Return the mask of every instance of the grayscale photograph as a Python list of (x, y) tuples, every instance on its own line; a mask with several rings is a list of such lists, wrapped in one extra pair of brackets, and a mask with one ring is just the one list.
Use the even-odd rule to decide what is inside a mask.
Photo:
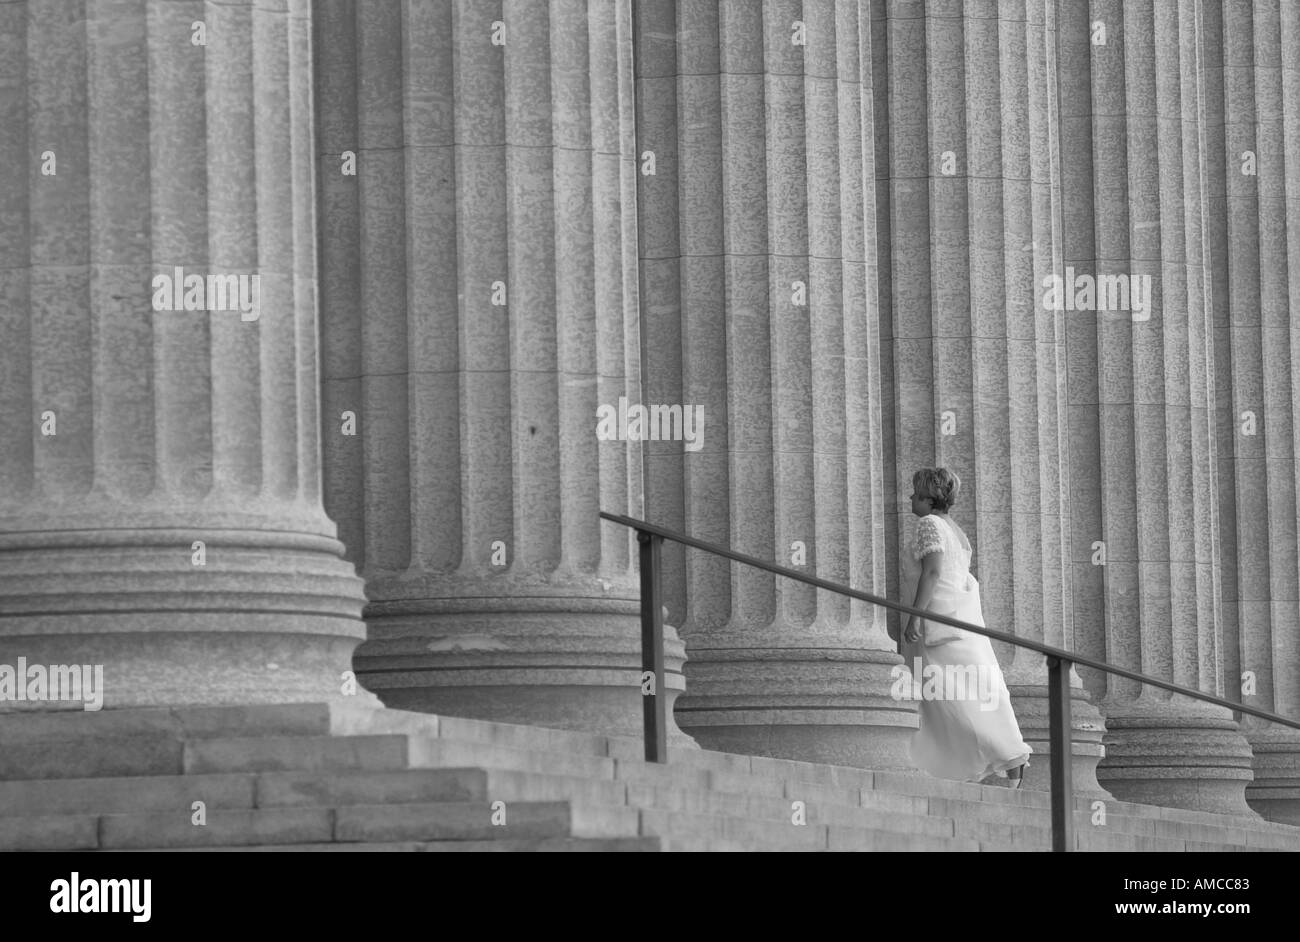
[[(1300, 0), (0, 0), (0, 852), (46, 851), (35, 909), (143, 922), (175, 892), (99, 865), (86, 852), (255, 852), (921, 852), (944, 868), (951, 852), (1124, 855), (1090, 894), (1097, 911), (1207, 916), (1226, 933), (1250, 912), (1244, 852), (1300, 849)], [(910, 859), (866, 866), (919, 898), (949, 871)], [(1222, 853), (1214, 867), (1144, 866), (1146, 854)]]

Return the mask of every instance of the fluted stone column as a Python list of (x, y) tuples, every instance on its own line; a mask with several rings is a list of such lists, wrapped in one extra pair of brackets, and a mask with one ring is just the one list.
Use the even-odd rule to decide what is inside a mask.
[[(1201, 142), (1205, 88), (1197, 57), (1202, 29), (1195, 1), (1163, 3), (1095, 2), (1086, 16), (1071, 4), (1061, 4), (1063, 111), (1062, 161), (1065, 189), (1065, 265), (1084, 275), (1150, 277), (1150, 307), (1113, 310), (1077, 310), (1067, 314), (1070, 401), (1072, 537), (1080, 650), (1185, 685), (1222, 695), (1220, 571), (1214, 418), (1216, 400), (1203, 193), (1209, 160)], [(1112, 676), (1087, 676), (1086, 683), (1101, 699), (1108, 731), (1098, 779), (1119, 799), (1227, 812), (1245, 812), (1243, 786), (1250, 778), (1251, 750), (1228, 711)]]
[[(689, 450), (682, 442), (650, 442), (647, 449), (647, 513), (650, 518), (765, 559), (869, 591), (884, 589), (878, 346), (876, 322), (870, 21), (855, 1), (645, 0), (637, 4), (638, 151), (654, 155), (656, 173), (640, 177), (639, 203), (646, 399), (704, 408), (703, 447)], [(890, 667), (899, 663), (877, 609), (703, 554), (672, 551), (669, 558), (668, 607), (688, 647), (687, 692), (676, 709), (679, 723), (707, 748), (858, 766), (902, 766), (916, 721), (913, 704), (890, 699)]]
[[(0, 4), (0, 336), (0, 664), (103, 665), (104, 707), (318, 701), (342, 695), (352, 650), (364, 634), (361, 586), (322, 508), (319, 486), (310, 42), (309, 2), (210, 5), (97, 1)], [(173, 276), (178, 266), (187, 275), (253, 275), (260, 279), (259, 304), (246, 310), (155, 310), (155, 275)], [(5, 701), (0, 709), (61, 705)]]
[[(639, 400), (631, 13), (627, 0), (338, 2), (318, 6), (316, 42), (324, 289), (323, 324), (326, 502), (367, 582), (369, 640), (357, 653), (358, 677), (390, 707), (640, 736), (639, 590), (633, 533), (598, 520), (599, 509), (641, 515), (640, 441), (598, 440), (598, 409)], [(668, 698), (681, 690), (682, 645), (668, 631)], [(673, 743), (692, 745), (674, 728)]]
[[(888, 123), (876, 129), (888, 144), (888, 191), (881, 194), (882, 243), (890, 249), (882, 328), (886, 389), (886, 438), (894, 444), (886, 502), (892, 556), (909, 552), (915, 524), (908, 502), (913, 471), (936, 464), (956, 470), (964, 485), (953, 514), (971, 536), (986, 625), (1067, 648), (1075, 647), (1068, 553), (1069, 523), (1064, 313), (1044, 307), (1042, 283), (1059, 265), (1061, 254), (1054, 8), (1038, 0), (1015, 3), (940, 3), (914, 7), (888, 4), (887, 55), (876, 56), (877, 87), (888, 88)], [(1026, 785), (1047, 788), (1049, 740), (1045, 659), (1025, 649), (996, 645), (1023, 735), (1035, 751)], [(1077, 678), (1073, 678), (1074, 787), (1095, 794), (1102, 723)], [(891, 570), (890, 595), (899, 592), (900, 573)]]
[[(1294, 397), (1300, 378), (1296, 357), (1300, 347), (1291, 315), (1300, 305), (1300, 237), (1291, 190), (1300, 185), (1300, 127), (1294, 117), (1300, 107), (1300, 12), (1291, 5), (1231, 3), (1207, 5), (1204, 47), (1207, 63), (1207, 118), (1210, 154), (1216, 158), (1210, 180), (1210, 244), (1213, 263), (1216, 371), (1220, 379), (1217, 420), (1222, 519), (1224, 604), (1223, 665), (1227, 697), (1286, 716), (1300, 717), (1300, 563), (1297, 559), (1297, 472), (1294, 443), (1300, 429)], [(1243, 723), (1254, 754), (1254, 781), (1246, 787), (1247, 802), (1267, 818), (1300, 825), (1300, 732), (1244, 716)]]

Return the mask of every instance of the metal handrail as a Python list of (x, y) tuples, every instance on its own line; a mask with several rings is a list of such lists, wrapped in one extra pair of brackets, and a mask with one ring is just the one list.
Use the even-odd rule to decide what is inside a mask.
[(656, 694), (663, 689), (664, 673), (661, 567), (661, 542), (666, 539), (835, 593), (1037, 651), (1047, 656), (1049, 707), (1049, 762), (1053, 851), (1073, 851), (1072, 772), (1066, 762), (1072, 755), (1072, 740), (1066, 735), (1071, 726), (1069, 672), (1071, 664), (1080, 664), (1300, 730), (1299, 720), (1251, 707), (1054, 646), (896, 602), (803, 573), (636, 518), (600, 511), (599, 518), (635, 529), (640, 547), (640, 573), (642, 596), (642, 668), (646, 761), (666, 762), (666, 698)]

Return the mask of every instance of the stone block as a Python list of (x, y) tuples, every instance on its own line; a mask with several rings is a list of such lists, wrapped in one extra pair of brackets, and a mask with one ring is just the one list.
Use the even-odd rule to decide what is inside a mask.
[(194, 825), (189, 808), (173, 813), (144, 813), (103, 816), (100, 821), (101, 848), (108, 849), (124, 848), (265, 845), (329, 842), (333, 837), (333, 812), (327, 809), (294, 809), (229, 810), (221, 809), (207, 812), (205, 825)]
[(448, 840), (483, 840), (555, 837), (634, 837), (638, 835), (638, 819), (635, 811), (623, 808), (572, 804), (568, 802), (513, 802), (505, 806), (505, 824), (492, 824), (493, 810), (488, 802), (465, 803), (348, 806), (338, 810), (337, 837), (341, 841)]
[(192, 802), (203, 801), (208, 808), (252, 808), (254, 804), (254, 781), (251, 775), (230, 774), (199, 776), (168, 776), (12, 781), (0, 782), (0, 815), (63, 814), (99, 814), (190, 809)]
[(0, 748), (0, 781), (43, 779), (86, 779), (106, 777), (163, 775), (180, 773), (183, 769), (183, 744), (178, 740), (138, 736), (122, 738), (103, 738), (75, 741), (25, 742)]
[(98, 847), (98, 819), (92, 815), (32, 815), (28, 816), (0, 817), (0, 851), (41, 851), (94, 849)]
[(381, 772), (344, 770), (264, 773), (256, 777), (257, 807), (296, 806), (323, 807), (362, 804), (394, 804), (432, 802), (487, 801), (488, 772), (478, 769), (449, 769), (445, 770), (405, 770)]
[(184, 768), (187, 773), (288, 771), (305, 770), (393, 770), (407, 767), (407, 739), (401, 735), (382, 736), (328, 737), (278, 737), (211, 739), (186, 742), (184, 749)]
[(557, 752), (534, 751), (483, 743), (411, 737), (409, 744), (410, 767), (416, 768), (461, 767), (480, 767), (492, 769), (506, 769), (598, 779), (614, 779), (614, 760), (599, 756), (591, 756)]

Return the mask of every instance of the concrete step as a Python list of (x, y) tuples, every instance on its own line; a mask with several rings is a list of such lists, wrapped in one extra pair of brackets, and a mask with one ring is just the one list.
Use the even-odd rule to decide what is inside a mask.
[[(344, 847), (380, 849), (442, 849), (438, 846), (540, 849), (566, 841), (654, 841), (663, 850), (1045, 850), (1051, 845), (1048, 793), (940, 780), (918, 773), (861, 769), (676, 748), (668, 765), (643, 762), (641, 742), (584, 733), (334, 704), (277, 707), (110, 711), (92, 717), (97, 735), (86, 740), (87, 717), (79, 712), (0, 717), (0, 849), (195, 847)], [(1103, 799), (1107, 824), (1093, 825), (1095, 796), (1077, 794), (1074, 805), (1079, 848), (1094, 850), (1300, 849), (1300, 829), (1271, 824), (1253, 816), (1184, 811)], [(510, 835), (491, 823), (490, 806), (504, 801)], [(190, 825), (193, 802), (203, 800), (209, 816), (205, 829)], [(794, 802), (803, 802), (806, 824), (793, 824)]]
[(559, 852), (655, 852), (661, 850), (659, 838), (650, 837), (604, 839), (594, 838), (563, 838), (503, 839), (488, 841), (427, 841), (328, 843), (289, 845), (259, 845), (226, 847), (136, 848), (128, 852), (244, 852), (257, 851), (286, 852)]
[(1250, 829), (1246, 831), (1247, 848), (1251, 850), (1300, 850), (1300, 835), (1295, 828), (1289, 828), (1284, 831), (1269, 829)]
[(67, 814), (101, 814), (191, 809), (194, 801), (203, 801), (207, 808), (250, 809), (256, 806), (256, 776), (248, 774), (214, 774), (210, 775), (169, 775), (88, 779), (45, 779), (0, 781), (0, 817)]
[[(638, 782), (666, 787), (676, 787), (707, 790), (721, 790), (735, 793), (741, 791), (734, 783), (726, 781), (725, 775), (702, 769), (619, 759), (610, 760), (613, 764), (613, 779), (620, 782)], [(781, 797), (785, 787), (779, 783), (753, 781), (744, 778), (743, 782), (750, 783), (751, 791)]]
[(734, 816), (665, 811), (654, 809), (641, 809), (640, 814), (641, 833), (646, 836), (657, 836), (667, 839), (686, 837), (696, 837), (746, 843), (757, 848), (766, 846), (770, 848), (824, 850), (828, 848), (828, 832), (825, 825), (794, 826), (786, 822), (763, 821)]
[[(427, 769), (372, 772), (347, 769), (249, 773), (228, 773), (93, 780), (61, 780), (0, 783), (0, 811), (25, 815), (70, 812), (107, 814), (150, 811), (189, 814), (194, 801), (203, 800), (208, 810), (459, 802), (575, 801), (582, 803), (738, 817), (789, 824), (794, 814), (793, 801), (802, 800), (807, 823), (872, 829), (930, 837), (952, 837), (955, 820), (959, 838), (1010, 841), (1015, 827), (1034, 827), (1033, 839), (1047, 846), (1049, 817), (1020, 809), (947, 799), (927, 799), (860, 791), (856, 797), (867, 805), (850, 804), (854, 793), (838, 787), (790, 784), (797, 799), (668, 787), (640, 782), (592, 781), (576, 777), (506, 770), (462, 769)], [(1125, 820), (1146, 827), (1141, 833), (1151, 834), (1155, 823), (1111, 815), (1108, 820), (1113, 831), (1126, 832)], [(1086, 813), (1078, 812), (1076, 826), (1087, 827)], [(998, 827), (974, 828), (976, 823)]]
[[(752, 763), (756, 757), (740, 754), (701, 749), (697, 747), (687, 748), (673, 746), (670, 742), (668, 753), (668, 762), (674, 765), (711, 771), (746, 773), (752, 772)], [(643, 740), (611, 736), (607, 741), (607, 753), (611, 758), (641, 762), (646, 761)]]
[(423, 804), (458, 802), (490, 804), (489, 773), (484, 769), (454, 768), (387, 771), (368, 770), (265, 772), (254, 776), (257, 807), (337, 807), (350, 805)]
[(1019, 790), (989, 788), (987, 796), (985, 787), (977, 784), (955, 782), (916, 773), (883, 770), (873, 772), (869, 787), (894, 794), (921, 796), (929, 798), (947, 798), (974, 801), (988, 800), (997, 801), (1015, 801), (1006, 796), (1017, 794)]
[(654, 838), (660, 842), (662, 851), (675, 853), (748, 852), (783, 852), (786, 848), (757, 847), (751, 841), (737, 840), (726, 840), (708, 836), (688, 835), (672, 835)]
[[(804, 795), (809, 822), (851, 826), (870, 820), (861, 807), (849, 804), (851, 789), (843, 783), (867, 779), (898, 791), (857, 788), (860, 801), (879, 810), (919, 816), (900, 818), (894, 828), (886, 817), (878, 828), (931, 836), (947, 828), (942, 819), (975, 823), (955, 835), (967, 841), (1014, 846), (1023, 841), (1042, 849), (1050, 848), (1049, 797), (1044, 793), (949, 782), (906, 773), (876, 772), (771, 760), (770, 765), (797, 774), (808, 774), (809, 769), (819, 769), (820, 783), (784, 781), (729, 771), (705, 771), (695, 762), (664, 766), (633, 760), (615, 760), (615, 779), (627, 781), (632, 805), (649, 809), (723, 815), (742, 815), (764, 820), (788, 820), (792, 812), (789, 795)], [(522, 751), (504, 747), (483, 748), (467, 743), (445, 747), (454, 758), (520, 767), (537, 766)], [(1149, 818), (1109, 815), (1108, 824), (1112, 831), (1124, 832), (1130, 824), (1140, 833), (1151, 836), (1155, 826)], [(1076, 828), (1086, 826), (1091, 819), (1082, 812), (1076, 814)], [(532, 797), (521, 779), (515, 797)], [(608, 796), (588, 792), (583, 798), (608, 801)], [(1081, 796), (1076, 803), (1088, 808), (1090, 799)], [(954, 797), (945, 797), (926, 796), (926, 790)], [(828, 803), (818, 798), (829, 795), (835, 799)]]
[(99, 819), (96, 815), (73, 814), (55, 814), (6, 817), (0, 817), (0, 851), (39, 851), (96, 849), (99, 845), (98, 832)]
[[(570, 800), (578, 803), (747, 818), (761, 821), (790, 822), (795, 813), (791, 799), (659, 786), (640, 782), (592, 781), (570, 776), (555, 776), (516, 770), (449, 769), (396, 772), (314, 772), (264, 773), (255, 778), (258, 807), (404, 803), (442, 800), (523, 801)], [(837, 790), (831, 794), (842, 802), (807, 800), (803, 809), (807, 823), (864, 827), (938, 837), (953, 836), (952, 820), (925, 814), (923, 801), (911, 798), (882, 802), (885, 806), (849, 804), (857, 795)], [(868, 802), (880, 797), (869, 793)]]
[(1142, 835), (1133, 835), (1093, 829), (1093, 830), (1076, 832), (1075, 846), (1077, 850), (1096, 852), (1137, 852), (1141, 853), (1160, 852), (1182, 852), (1186, 850), (1185, 841), (1156, 838)]
[(100, 736), (91, 739), (72, 743), (61, 741), (0, 741), (0, 781), (43, 779), (75, 779), (145, 775), (174, 775), (183, 772), (184, 743), (178, 739), (139, 736), (120, 738)]
[(655, 852), (661, 850), (659, 839), (654, 837), (604, 839), (592, 838), (568, 838), (529, 840), (502, 839), (493, 841), (482, 841), (428, 842), (420, 845), (419, 850), (434, 852)]
[(595, 780), (613, 780), (615, 776), (615, 760), (605, 757), (580, 755), (574, 753), (537, 751), (483, 743), (411, 737), (409, 760), (412, 768), (469, 767), (516, 770), (577, 777)]
[[(660, 786), (638, 782), (619, 783), (507, 770), (452, 769), (432, 771), (322, 773), (318, 772), (265, 773), (256, 777), (258, 806), (366, 804), (471, 799), (514, 801), (569, 800), (672, 812), (740, 817), (788, 824), (794, 813), (790, 799)], [(858, 793), (867, 807), (848, 804), (853, 795), (841, 789), (821, 786), (822, 792), (810, 793), (811, 786), (797, 786), (795, 792), (806, 795), (805, 813), (808, 823), (863, 828), (931, 837), (955, 837), (986, 843), (1050, 848), (1050, 818), (1045, 809), (1024, 809), (947, 799), (925, 799), (872, 792)], [(1107, 825), (1113, 833), (1138, 833), (1153, 837), (1154, 821), (1111, 815)], [(1090, 828), (1088, 812), (1076, 812), (1076, 829)], [(819, 795), (828, 795), (836, 801), (817, 800)]]
[(339, 715), (359, 718), (375, 711), (344, 704), (308, 703), (248, 706), (131, 708), (125, 710), (26, 712), (0, 713), (0, 740), (7, 748), (12, 746), (75, 742), (98, 738), (105, 739), (147, 738), (177, 742), (195, 738), (269, 735), (280, 736), (328, 736), (334, 727), (340, 725)]
[[(616, 759), (615, 780), (656, 782), (662, 786), (680, 785), (684, 768), (694, 772), (692, 785), (733, 794), (796, 798), (811, 802), (826, 802), (828, 793), (855, 790), (873, 795), (876, 806), (914, 813), (932, 797), (966, 800), (984, 807), (1006, 806), (1018, 816), (1030, 808), (1042, 808), (1045, 816), (1051, 800), (1046, 792), (942, 781), (919, 773), (868, 770), (681, 748), (671, 750), (672, 771), (642, 762), (643, 745), (639, 740), (439, 716), (438, 736), (465, 744), (470, 759), (484, 755), (473, 750), (471, 743), (499, 746), (508, 751), (489, 757), (497, 767), (537, 768), (536, 761), (509, 755), (511, 748), (531, 752), (545, 750), (554, 769), (555, 752)], [(1108, 826), (1113, 830), (1130, 827), (1150, 837), (1154, 813), (1173, 812), (1171, 820), (1247, 833), (1259, 847), (1300, 848), (1300, 829), (1279, 833), (1258, 827), (1258, 820), (1226, 821), (1222, 815), (1131, 805), (1106, 799), (1107, 806), (1136, 813), (1109, 815)], [(430, 717), (412, 718), (397, 711), (382, 711), (387, 717), (397, 717), (391, 729), (427, 730)], [(1088, 809), (1099, 796), (1077, 795), (1075, 807)], [(1223, 837), (1211, 829), (1201, 836)], [(830, 800), (834, 804), (846, 804), (838, 797)], [(1008, 817), (1000, 823), (1014, 824)]]
[[(789, 821), (793, 800), (804, 800), (808, 823), (911, 832), (914, 836), (953, 837), (947, 822), (957, 821), (957, 837), (982, 843), (1050, 845), (1048, 809), (1031, 807), (1038, 802), (1003, 796), (1002, 803), (904, 794), (858, 788), (857, 797), (867, 808), (852, 804), (852, 789), (842, 785), (766, 780), (753, 775), (613, 760), (617, 780), (551, 775), (528, 768), (572, 768), (571, 759), (500, 746), (409, 739), (401, 734), (351, 737), (293, 737), (211, 738), (186, 744), (186, 764), (199, 774), (135, 779), (16, 781), (0, 783), (0, 799), (17, 813), (110, 812), (175, 809), (188, 815), (193, 801), (203, 800), (209, 809), (429, 802), (497, 798), (504, 801), (570, 799), (604, 805), (626, 805), (657, 810), (750, 817), (760, 821)], [(1179, 814), (1192, 820), (1179, 822), (1110, 813), (1107, 820), (1110, 832), (1161, 836), (1244, 847), (1241, 829), (1206, 827), (1204, 813)], [(881, 772), (868, 774), (885, 784), (916, 792), (928, 784), (947, 794), (983, 795), (987, 788)], [(401, 756), (413, 746), (425, 761), (484, 760), (521, 769), (405, 769)], [(1292, 835), (1257, 830), (1251, 837), (1257, 846), (1292, 847)], [(612, 760), (589, 757), (577, 759), (586, 772), (607, 772)], [(1092, 827), (1088, 814), (1078, 812), (1076, 827)], [(801, 773), (806, 763), (779, 763)], [(1115, 809), (1141, 809), (1145, 806), (1111, 803)], [(368, 771), (375, 765), (392, 767), (385, 771)], [(719, 785), (738, 791), (716, 791)], [(490, 787), (495, 774), (498, 792)]]
[(1203, 823), (1195, 823), (1172, 821), (1164, 819), (1157, 819), (1153, 822), (1155, 839), (1177, 840), (1225, 844), (1244, 843), (1242, 830)]
[(1050, 810), (1046, 808), (1028, 808), (1002, 803), (940, 797), (930, 797), (927, 802), (927, 813), (953, 818), (958, 821), (971, 824), (982, 823), (1004, 825), (1016, 825), (1033, 824), (1039, 826), (1050, 826)]
[(305, 807), (209, 810), (204, 824), (194, 824), (190, 810), (99, 815), (64, 815), (0, 818), (0, 850), (111, 849), (273, 846), (339, 843), (375, 843), (394, 844), (418, 842), (564, 839), (573, 838), (639, 838), (640, 817), (636, 809), (560, 802), (509, 802), (494, 806), (479, 801), (348, 805), (337, 807)]
[(726, 816), (773, 822), (796, 828), (804, 826), (792, 823), (799, 812), (808, 825), (866, 828), (882, 831), (907, 833), (920, 836), (949, 838), (953, 836), (952, 819), (844, 803), (805, 801), (800, 813), (791, 799), (672, 788), (635, 783), (628, 783), (628, 803), (633, 807), (664, 811), (675, 814)]
[(819, 850), (976, 849), (975, 841), (954, 841), (952, 822), (932, 819), (886, 821), (869, 809), (854, 809), (862, 815), (844, 823), (827, 824), (811, 822), (805, 825), (793, 824), (787, 816), (784, 820), (759, 819), (733, 814), (709, 813), (703, 814), (642, 808), (641, 813), (642, 834), (662, 836), (666, 849), (684, 849), (683, 838), (744, 844), (757, 849)]
[(330, 842), (334, 836), (334, 812), (329, 808), (289, 808), (282, 809), (227, 810), (223, 809), (208, 811), (204, 825), (194, 825), (188, 809), (170, 813), (150, 812), (106, 815), (100, 817), (98, 846), (102, 849), (125, 849), (155, 846), (170, 847), (267, 845)]
[(0, 817), (67, 814), (96, 814), (191, 811), (194, 801), (203, 801), (207, 809), (248, 809), (270, 807), (330, 807), (339, 805), (455, 801), (573, 800), (599, 804), (625, 805), (625, 783), (537, 773), (473, 768), (374, 770), (347, 769), (268, 772), (214, 773), (95, 779), (27, 780), (0, 782)]
[(981, 845), (988, 844), (1023, 847), (1028, 850), (1041, 851), (1051, 851), (1052, 833), (1050, 827), (1037, 826), (1030, 824), (1001, 824), (985, 822), (962, 822), (956, 825), (956, 834), (964, 839), (970, 839)]
[[(857, 790), (859, 804), (864, 807), (885, 811), (891, 811), (909, 814), (929, 814), (929, 800), (926, 796), (903, 795), (863, 788)], [(794, 789), (787, 789), (787, 796), (794, 794)]]
[[(630, 808), (557, 802), (504, 802), (496, 808), (486, 803), (439, 803), (388, 805), (360, 805), (338, 808), (337, 813), (336, 839), (340, 841), (419, 841), (525, 839), (571, 837), (610, 838), (641, 836), (637, 811)], [(505, 823), (494, 824), (494, 816)]]
[(903, 852), (974, 852), (980, 850), (978, 842), (970, 839), (911, 836), (902, 832), (872, 831), (844, 828), (837, 828), (830, 831), (830, 851)]
[(184, 747), (184, 771), (188, 774), (277, 771), (354, 770), (361, 771), (400, 770), (408, 768), (408, 738), (399, 734), (343, 737), (320, 736), (310, 737), (224, 737), (185, 742)]
[(490, 800), (527, 801), (568, 800), (585, 803), (626, 806), (628, 782), (603, 779), (589, 779), (578, 776), (549, 774), (513, 769), (494, 768), (482, 770), (488, 778), (484, 796)]
[[(479, 778), (458, 797), (485, 797), (508, 801), (566, 798), (587, 803), (625, 805), (657, 811), (716, 815), (789, 823), (794, 813), (792, 799), (770, 796), (771, 788), (765, 786), (758, 795), (707, 790), (705, 783), (735, 783), (735, 775), (721, 774), (701, 779), (696, 773), (670, 767), (618, 762), (619, 773), (629, 780), (625, 783), (532, 772), (522, 769), (488, 768), (486, 786)], [(952, 821), (924, 813), (925, 800), (909, 796), (893, 796), (821, 786), (822, 794), (830, 794), (836, 802), (818, 801), (814, 786), (792, 786), (791, 793), (804, 795), (807, 823), (853, 826), (939, 837), (952, 837)], [(386, 800), (419, 800), (401, 773), (348, 773), (347, 777), (325, 776), (315, 773), (282, 773), (277, 777), (259, 776), (259, 804), (382, 802)], [(471, 747), (458, 744), (447, 750), (449, 759), (481, 759), (526, 766), (537, 764), (527, 751), (493, 747)], [(656, 785), (653, 780), (679, 784), (684, 776), (687, 780), (684, 787)], [(389, 787), (397, 788), (396, 792), (375, 792)], [(465, 768), (457, 773), (468, 776), (473, 771)], [(868, 801), (867, 807), (852, 801)]]
[(467, 743), (475, 743), (551, 753), (562, 753), (593, 758), (609, 758), (608, 738), (598, 734), (396, 710), (377, 711), (336, 711), (333, 732), (337, 735), (397, 734)]
[[(948, 798), (931, 798), (928, 802), (928, 813), (950, 817), (956, 821), (959, 836), (970, 834), (996, 834), (997, 827), (1029, 827), (1046, 832), (1050, 839), (1051, 817), (1050, 808), (1027, 808), (998, 803)], [(1107, 814), (1105, 825), (1093, 825), (1093, 812), (1089, 809), (1079, 809), (1074, 812), (1074, 825), (1077, 832), (1097, 830), (1152, 837), (1156, 836), (1156, 819), (1128, 814)], [(979, 836), (980, 841), (995, 839)], [(1040, 835), (1026, 835), (1035, 839)]]

